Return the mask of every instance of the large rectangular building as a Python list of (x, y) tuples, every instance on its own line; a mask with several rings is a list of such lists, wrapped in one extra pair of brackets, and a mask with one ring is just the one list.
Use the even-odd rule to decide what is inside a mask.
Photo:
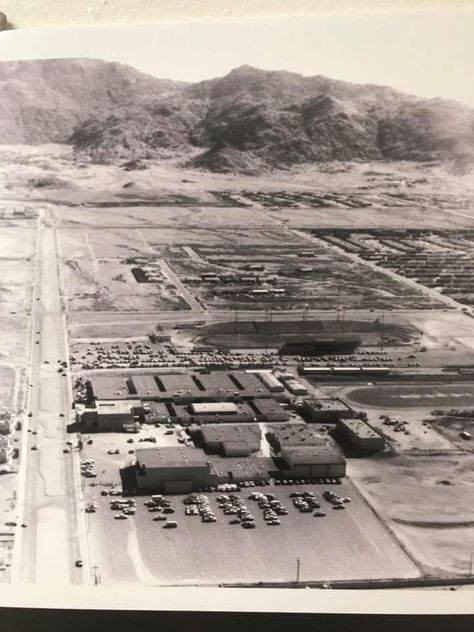
[(346, 462), (344, 456), (336, 446), (328, 444), (321, 446), (284, 447), (282, 451), (282, 456), (287, 466), (287, 470), (282, 471), (285, 475), (289, 475), (295, 478), (340, 478), (345, 476), (346, 466)]
[[(213, 478), (210, 465), (206, 456), (201, 450), (185, 446), (179, 447), (167, 447), (136, 450), (136, 462), (133, 468), (135, 487), (138, 492), (150, 492), (154, 491), (164, 493), (188, 493), (213, 483)], [(121, 472), (122, 480), (130, 478), (130, 472), (127, 467)]]
[(221, 454), (224, 456), (245, 456), (256, 452), (260, 449), (261, 431), (259, 425), (249, 424), (220, 424), (218, 425), (208, 425), (199, 430), (197, 434), (202, 442), (203, 446), (207, 453)]
[(324, 423), (334, 423), (341, 419), (350, 419), (356, 417), (357, 413), (353, 409), (338, 398), (321, 398), (317, 399), (305, 399), (301, 406), (301, 410), (305, 418), (309, 421)]
[(276, 376), (271, 373), (267, 371), (257, 372), (256, 374), (258, 378), (264, 385), (267, 389), (273, 393), (280, 393), (285, 391), (284, 387), (280, 381), (278, 380)]
[(146, 374), (94, 376), (90, 377), (89, 394), (89, 400), (104, 400), (135, 399), (166, 402), (184, 403), (222, 401), (242, 401), (272, 397), (272, 393), (254, 374), (248, 374), (243, 371), (216, 371), (207, 373), (172, 373)]
[(273, 424), (268, 430), (267, 437), (274, 450), (278, 452), (284, 447), (317, 446), (326, 445), (328, 441), (327, 437), (315, 432), (314, 428), (305, 423), (286, 423), (282, 424)]
[(211, 415), (222, 416), (236, 414), (238, 411), (237, 405), (233, 402), (210, 402), (206, 403), (200, 402), (195, 403), (191, 403), (189, 407), (190, 409), (190, 413), (194, 415)]
[(259, 399), (249, 403), (249, 405), (255, 413), (256, 420), (263, 422), (284, 422), (288, 421), (290, 417), (288, 411), (284, 408), (276, 401), (272, 399)]
[(96, 403), (95, 408), (84, 408), (80, 416), (80, 421), (85, 430), (101, 432), (122, 432), (128, 428), (131, 429), (143, 419), (143, 410), (136, 400), (130, 400), (108, 401), (103, 400)]
[(185, 494), (222, 483), (241, 483), (247, 481), (269, 480), (270, 472), (275, 469), (272, 459), (255, 457), (223, 457), (216, 455), (207, 455), (198, 448), (184, 447), (173, 447), (153, 448), (137, 450), (135, 463), (120, 469), (123, 490), (127, 494), (147, 494), (155, 492), (166, 494)]
[(363, 420), (358, 419), (342, 419), (337, 422), (337, 432), (356, 450), (365, 453), (372, 453), (385, 449), (385, 440), (373, 427)]

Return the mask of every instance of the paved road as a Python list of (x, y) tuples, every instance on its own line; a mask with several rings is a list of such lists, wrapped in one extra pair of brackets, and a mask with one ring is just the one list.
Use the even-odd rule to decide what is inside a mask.
[(160, 259), (159, 264), (164, 275), (177, 287), (181, 294), (184, 300), (186, 301), (193, 312), (197, 312), (200, 313), (204, 311), (203, 307), (199, 303), (189, 291), (176, 274), (164, 259)]
[(86, 532), (79, 517), (79, 507), (77, 496), (81, 489), (77, 474), (77, 455), (63, 453), (67, 438), (66, 430), (71, 406), (71, 381), (58, 372), (59, 361), (68, 360), (65, 316), (61, 302), (55, 230), (49, 227), (45, 216), (41, 214), (38, 224), (32, 315), (30, 379), (27, 410), (33, 414), (30, 418), (25, 415), (18, 494), (19, 520), (27, 523), (27, 528), (19, 528), (15, 543), (12, 573), (12, 582), (38, 582), (43, 585), (77, 583), (87, 581), (88, 568), (75, 569), (74, 560), (88, 556), (82, 550)]

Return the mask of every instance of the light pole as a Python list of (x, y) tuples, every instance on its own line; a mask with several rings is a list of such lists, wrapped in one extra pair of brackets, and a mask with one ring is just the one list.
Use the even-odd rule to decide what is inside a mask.
[(297, 563), (296, 579), (296, 583), (299, 583), (300, 581), (300, 574), (301, 566), (300, 559), (298, 556), (296, 561)]
[(100, 582), (100, 575), (99, 577), (98, 571), (99, 569), (97, 565), (94, 565), (92, 569), (93, 570), (94, 580), (94, 585), (98, 585)]

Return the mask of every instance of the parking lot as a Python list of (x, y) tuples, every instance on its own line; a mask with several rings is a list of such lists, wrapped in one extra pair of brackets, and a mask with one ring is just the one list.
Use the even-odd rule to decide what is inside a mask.
[[(122, 511), (110, 509), (110, 502), (117, 497), (100, 493), (120, 489), (118, 474), (119, 456), (101, 455), (96, 445), (93, 450), (98, 476), (92, 483), (86, 479), (84, 486), (87, 502), (97, 502), (97, 511), (87, 515), (92, 564), (102, 583), (132, 582), (169, 585), (193, 585), (269, 581), (295, 581), (297, 558), (301, 561), (300, 581), (403, 577), (416, 577), (418, 570), (360, 497), (350, 481), (346, 480), (340, 485), (273, 485), (243, 489), (235, 495), (253, 516), (255, 528), (243, 528), (242, 524), (230, 524), (237, 519), (235, 514), (225, 514), (217, 499), (221, 492), (206, 492), (209, 510), (215, 517), (215, 521), (203, 522), (199, 515), (186, 515), (185, 496), (166, 496), (174, 512), (166, 515), (167, 519), (177, 522), (177, 528), (164, 528), (166, 521), (153, 519), (164, 512), (145, 506), (150, 496), (135, 497), (136, 513), (121, 520), (115, 518)], [(287, 511), (287, 515), (278, 515), (280, 524), (268, 525), (257, 501), (248, 499), (253, 491), (273, 494)], [(325, 516), (314, 516), (314, 511), (302, 513), (294, 506), (290, 493), (313, 491)], [(323, 498), (323, 492), (329, 489), (350, 500), (344, 510), (334, 510), (332, 504)]]

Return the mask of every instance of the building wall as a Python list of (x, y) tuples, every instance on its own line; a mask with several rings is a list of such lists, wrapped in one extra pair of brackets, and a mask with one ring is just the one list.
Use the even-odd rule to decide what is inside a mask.
[(260, 442), (224, 442), (222, 445), (222, 451), (224, 455), (229, 457), (240, 456), (246, 456), (258, 451), (260, 448)]
[(121, 431), (124, 424), (134, 424), (134, 417), (132, 413), (104, 414), (100, 414), (96, 411), (85, 411), (81, 417), (81, 421), (88, 430), (95, 430), (99, 432)]
[(356, 412), (349, 407), (344, 407), (341, 402), (341, 408), (322, 409), (318, 409), (312, 406), (307, 402), (303, 402), (303, 408), (304, 412), (311, 421), (325, 423), (334, 423), (341, 419), (350, 419), (356, 417)]
[[(358, 433), (342, 420), (338, 422), (338, 431), (342, 433), (344, 437), (348, 440), (353, 447), (361, 451), (377, 451), (385, 449), (385, 439), (374, 430), (374, 435), (367, 437)], [(359, 423), (368, 428), (373, 429), (361, 419)]]
[(211, 484), (211, 478), (210, 467), (206, 464), (201, 465), (184, 466), (138, 469), (136, 477), (138, 490), (154, 490), (158, 492), (170, 489), (174, 485), (179, 487), (179, 483), (182, 487), (190, 488), (194, 490), (202, 486)]
[[(336, 462), (332, 463), (294, 464), (293, 466), (289, 466), (290, 475), (296, 478), (341, 478), (345, 476), (346, 470), (346, 464), (342, 462), (340, 463)], [(282, 474), (288, 476), (286, 469)]]

